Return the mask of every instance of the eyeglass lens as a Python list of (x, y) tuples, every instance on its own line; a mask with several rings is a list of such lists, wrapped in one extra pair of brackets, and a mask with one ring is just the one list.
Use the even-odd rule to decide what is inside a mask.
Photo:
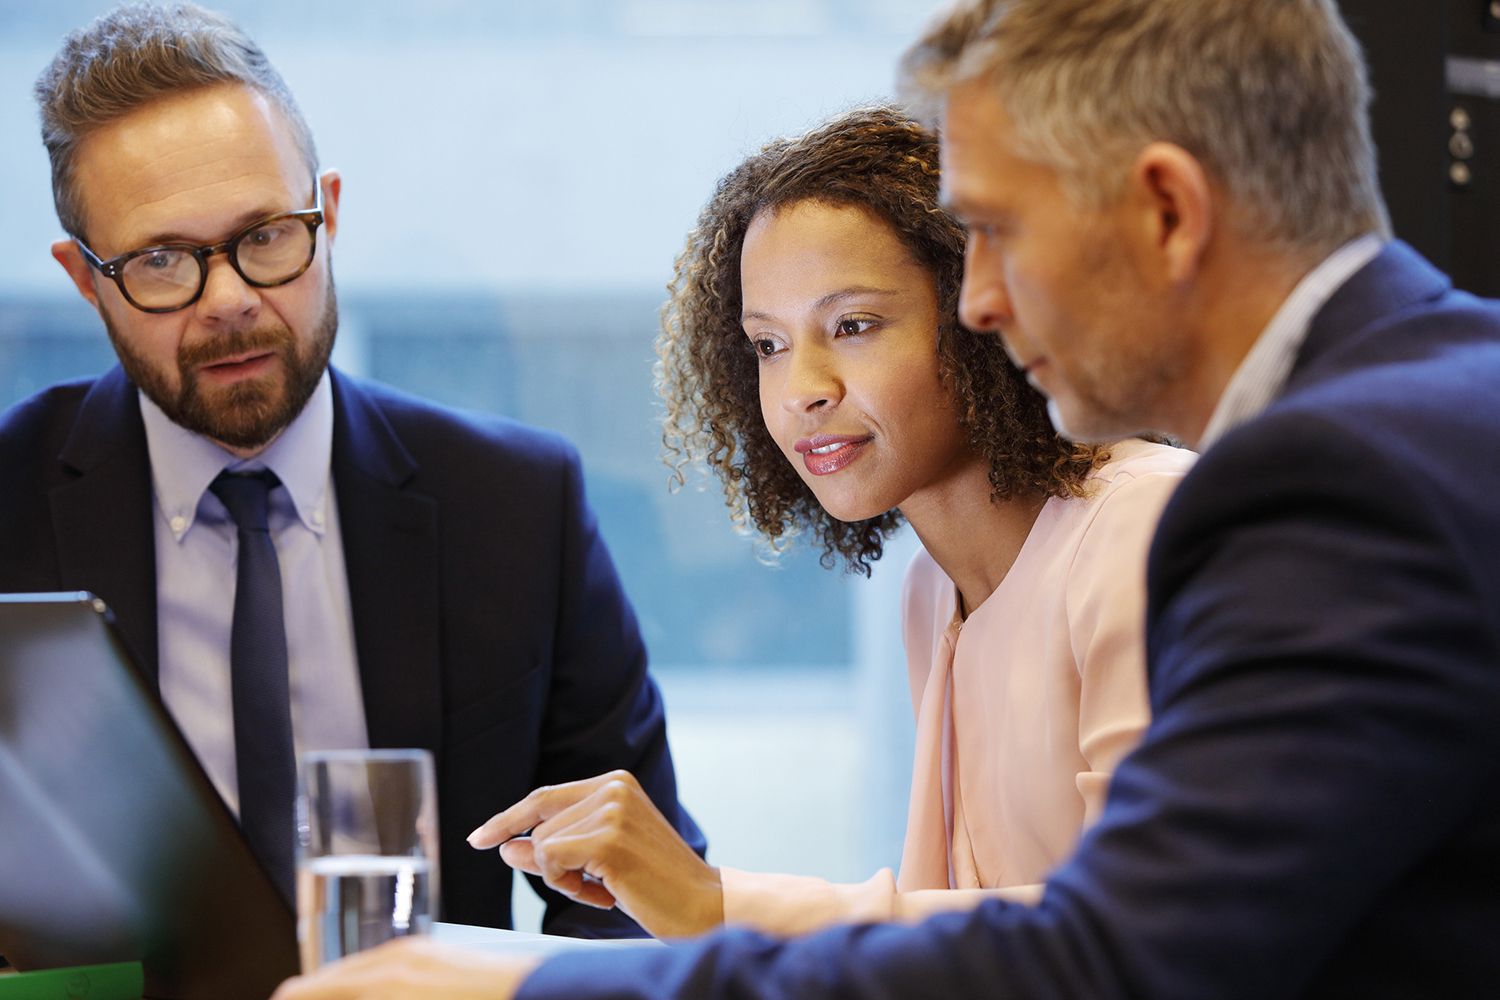
[[(315, 237), (302, 219), (293, 217), (271, 220), (243, 234), (227, 251), (231, 260), (249, 282), (265, 286), (280, 284), (296, 276), (310, 261)], [(127, 293), (139, 305), (146, 308), (165, 308), (188, 304), (198, 292), (206, 262), (188, 250), (166, 247), (133, 257), (124, 264), (120, 274)]]

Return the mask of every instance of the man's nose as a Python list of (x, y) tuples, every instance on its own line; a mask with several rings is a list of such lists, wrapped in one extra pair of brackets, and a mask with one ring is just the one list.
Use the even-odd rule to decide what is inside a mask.
[(1009, 323), (1013, 317), (1001, 257), (983, 235), (972, 235), (966, 247), (964, 273), (959, 304), (960, 319), (965, 326), (977, 332), (997, 332)]
[(196, 305), (200, 317), (208, 321), (218, 323), (232, 323), (247, 317), (253, 317), (258, 311), (261, 300), (260, 290), (249, 284), (234, 268), (225, 256), (218, 255), (208, 258), (206, 279), (203, 292)]

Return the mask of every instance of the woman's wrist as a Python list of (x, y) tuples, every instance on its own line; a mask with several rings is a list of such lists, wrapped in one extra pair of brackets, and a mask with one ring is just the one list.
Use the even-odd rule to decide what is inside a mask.
[(718, 868), (704, 864), (693, 890), (688, 894), (669, 931), (660, 937), (688, 937), (708, 933), (724, 924), (724, 902), (721, 876)]

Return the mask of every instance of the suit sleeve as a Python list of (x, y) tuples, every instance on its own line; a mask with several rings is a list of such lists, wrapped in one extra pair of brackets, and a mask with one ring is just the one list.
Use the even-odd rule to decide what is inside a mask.
[[(565, 464), (562, 501), (561, 591), (552, 675), (536, 780), (539, 786), (577, 780), (615, 769), (630, 770), (664, 816), (701, 856), (706, 852), (705, 838), (679, 801), (660, 693), (647, 671), (647, 657), (636, 620), (585, 496), (577, 455), (569, 449)], [(619, 910), (605, 911), (571, 902), (532, 876), (530, 881), (548, 903), (542, 924), (545, 933), (591, 938), (647, 935)]]
[[(1379, 948), (1346, 955), (1346, 943), (1396, 917), (1389, 903), (1480, 807), (1500, 751), (1500, 688), (1489, 609), (1423, 477), (1355, 435), (1307, 419), (1262, 420), (1258, 435), (1227, 438), (1203, 459), (1169, 506), (1152, 558), (1152, 721), (1142, 745), (1117, 768), (1103, 816), (1033, 908), (989, 901), (970, 913), (938, 916), (911, 928), (866, 923), (784, 943), (738, 931), (650, 955), (578, 956), (541, 965), (520, 997), (855, 997), (974, 996), (1057, 998), (1278, 998), (1320, 993), (1318, 978), (1342, 960), (1346, 976), (1381, 975)], [(1438, 917), (1415, 901), (1415, 921)]]

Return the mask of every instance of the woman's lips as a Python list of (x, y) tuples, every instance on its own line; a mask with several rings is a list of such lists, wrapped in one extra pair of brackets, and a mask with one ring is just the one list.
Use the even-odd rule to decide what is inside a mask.
[(873, 435), (852, 436), (830, 435), (819, 435), (811, 438), (798, 440), (793, 449), (802, 455), (805, 466), (814, 475), (829, 475), (842, 469), (862, 454), (863, 448), (873, 439)]

